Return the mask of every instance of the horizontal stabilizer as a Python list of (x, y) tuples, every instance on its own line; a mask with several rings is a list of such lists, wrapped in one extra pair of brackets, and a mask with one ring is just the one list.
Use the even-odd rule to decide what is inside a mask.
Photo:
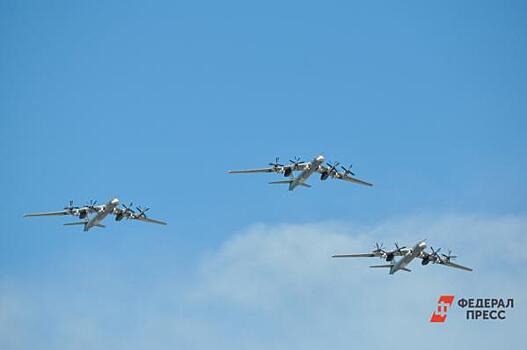
[(93, 225), (101, 228), (105, 228), (107, 226), (100, 224), (95, 224), (97, 225)]
[(269, 182), (269, 184), (289, 184), (293, 182), (292, 180), (281, 180), (277, 181)]
[(407, 272), (411, 272), (411, 270), (407, 268), (402, 268), (400, 269)]
[(82, 221), (78, 222), (74, 222), (62, 224), (65, 226), (81, 225), (84, 225), (88, 222), (86, 221)]
[(388, 265), (375, 265), (369, 267), (371, 268), (390, 268), (394, 265), (390, 264), (386, 264)]
[(313, 187), (312, 186), (306, 183), (299, 183), (299, 185), (309, 188)]

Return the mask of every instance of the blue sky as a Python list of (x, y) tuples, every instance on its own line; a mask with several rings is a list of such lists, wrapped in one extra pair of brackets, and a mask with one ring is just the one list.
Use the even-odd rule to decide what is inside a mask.
[[(253, 276), (279, 262), (292, 265), (271, 271), (279, 279), (299, 273), (292, 261), (273, 260), (263, 248), (275, 238), (279, 247), (299, 239), (299, 252), (314, 253), (313, 246), (303, 244), (303, 234), (315, 236), (312, 245), (327, 244), (327, 250), (369, 249), (374, 239), (412, 241), (427, 237), (492, 270), (488, 283), (511, 284), (511, 296), (521, 300), (527, 290), (525, 277), (509, 274), (527, 261), (508, 241), (522, 239), (526, 218), (526, 155), (527, 69), (526, 5), (519, 1), (417, 2), (264, 2), (142, 2), (93, 4), (60, 0), (49, 4), (4, 1), (0, 5), (0, 153), (4, 164), (0, 174), (4, 205), (0, 217), (0, 295), (4, 311), (1, 318), (12, 337), (1, 337), (9, 348), (125, 347), (126, 343), (112, 343), (114, 334), (133, 339), (138, 348), (234, 346), (229, 335), (245, 332), (238, 346), (253, 348), (265, 338), (276, 348), (306, 344), (324, 344), (325, 336), (346, 344), (365, 345), (366, 339), (311, 332), (313, 339), (291, 336), (277, 320), (289, 319), (286, 307), (262, 309), (252, 304), (270, 297), (264, 293), (253, 295), (249, 304), (216, 287), (226, 283), (244, 291), (247, 276), (236, 267), (243, 264), (237, 243), (263, 257)], [(260, 166), (280, 156), (283, 161), (298, 155), (308, 159), (321, 152), (328, 160), (352, 163), (358, 176), (374, 183), (373, 189), (311, 178), (312, 188), (288, 192), (284, 187), (267, 185), (273, 175), (237, 176), (225, 174), (227, 169)], [(85, 232), (62, 226), (63, 219), (22, 220), (23, 212), (60, 209), (71, 199), (81, 204), (93, 198), (103, 203), (113, 196), (152, 208), (151, 215), (169, 221), (169, 226), (108, 222), (108, 229)], [(489, 290), (482, 273), (463, 280), (455, 270), (435, 275), (422, 272), (393, 280), (359, 262), (340, 266), (333, 286), (347, 286), (356, 274), (378, 286), (403, 280), (394, 291), (411, 301), (424, 279), (436, 287), (420, 290), (424, 301), (414, 307), (427, 310), (442, 291), (474, 292), (467, 283)], [(349, 313), (338, 316), (339, 323), (329, 323), (344, 333), (360, 324), (367, 332), (388, 325), (381, 320)], [(496, 243), (514, 257), (496, 266), (487, 263), (483, 253)], [(505, 335), (526, 320), (525, 308), (505, 325), (476, 327), (476, 335), (501, 326)], [(305, 299), (306, 305), (320, 304), (332, 296), (324, 289)], [(465, 232), (476, 221), (508, 232)], [(146, 320), (174, 326), (159, 334), (149, 330)], [(217, 261), (217, 275), (229, 277), (219, 281), (208, 276), (209, 261)], [(287, 282), (274, 298), (298, 296)], [(422, 312), (413, 312), (405, 318), (409, 323), (427, 320)], [(453, 329), (453, 341), (467, 341), (459, 327)], [(195, 343), (184, 336), (211, 332)], [(60, 324), (74, 324), (79, 321), (79, 330), (63, 329)], [(353, 287), (360, 296), (371, 289), (362, 285)], [(240, 264), (222, 264), (223, 255)], [(319, 273), (332, 274), (334, 264)], [(424, 332), (424, 342), (436, 334)], [(254, 236), (255, 226), (264, 233)], [(305, 266), (317, 266), (316, 258)], [(195, 293), (206, 299), (196, 302)], [(507, 335), (512, 344), (519, 339)]]

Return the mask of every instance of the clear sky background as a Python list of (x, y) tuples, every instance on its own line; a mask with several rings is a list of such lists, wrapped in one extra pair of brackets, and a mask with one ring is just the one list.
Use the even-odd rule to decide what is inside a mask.
[[(0, 137), (2, 210), (0, 216), (0, 348), (7, 349), (135, 348), (140, 349), (233, 349), (359, 347), (386, 348), (386, 343), (420, 341), (430, 348), (480, 346), (510, 347), (523, 345), (520, 333), (527, 321), (526, 295), (527, 165), (527, 6), (523, 1), (291, 2), (178, 2), (168, 1), (91, 3), (68, 1), (0, 1)], [(375, 240), (411, 244), (426, 237), (433, 246), (452, 248), (462, 263), (475, 267), (474, 274), (415, 263), (411, 274), (368, 270), (369, 261), (333, 261), (328, 257), (335, 252), (369, 250)], [(307, 160), (318, 154), (353, 166), (358, 176), (375, 184), (373, 189), (335, 181), (308, 180), (314, 187), (287, 192), (286, 186), (268, 186), (274, 175), (226, 175), (227, 169), (263, 166), (278, 156), (284, 161), (298, 155)], [(62, 227), (68, 218), (22, 219), (24, 212), (61, 209), (71, 198), (81, 205), (93, 198), (103, 203), (113, 197), (151, 207), (151, 216), (169, 221), (166, 227), (139, 223), (107, 221), (108, 227), (84, 233), (79, 227)], [(514, 297), (517, 305), (504, 322), (465, 321), (460, 311), (439, 327), (427, 323), (439, 295), (446, 293), (467, 297)]]

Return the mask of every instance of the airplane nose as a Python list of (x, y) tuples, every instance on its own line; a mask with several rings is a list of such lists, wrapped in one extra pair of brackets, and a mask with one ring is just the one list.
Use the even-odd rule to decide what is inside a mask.
[(117, 205), (119, 204), (119, 199), (115, 198), (112, 200), (112, 204)]
[(317, 159), (319, 162), (323, 162), (325, 159), (323, 155), (319, 155), (317, 158)]

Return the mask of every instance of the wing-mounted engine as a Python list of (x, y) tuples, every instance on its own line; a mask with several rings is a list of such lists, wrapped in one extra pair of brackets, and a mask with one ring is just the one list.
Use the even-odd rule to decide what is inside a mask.
[(320, 179), (323, 181), (329, 178), (330, 176), (334, 178), (338, 174), (337, 167), (338, 167), (340, 163), (338, 162), (334, 162), (336, 163), (332, 164), (328, 162), (327, 164), (328, 168), (323, 167), (324, 171), (321, 174), (321, 175)]
[[(441, 251), (441, 247), (436, 250), (431, 246), (430, 248), (432, 252), (433, 253), (428, 254), (427, 253), (425, 258), (424, 259), (423, 257), (423, 262), (422, 264), (424, 265), (428, 264), (430, 261), (434, 263), (435, 263), (441, 260), (441, 256), (440, 258), (439, 253)], [(427, 261), (427, 263), (425, 264), (424, 261), (426, 257)]]
[(289, 165), (284, 167), (284, 175), (285, 177), (289, 177), (291, 176), (293, 171), (295, 170), (299, 170), (299, 165), (304, 162), (298, 156), (293, 159), (295, 160), (290, 160), (290, 164)]
[(351, 171), (352, 165), (351, 163), (350, 166), (347, 168), (343, 166), (341, 166), (342, 170), (344, 171), (344, 175), (348, 176), (353, 175), (351, 176), (356, 176), (354, 175), (356, 174)]
[(131, 208), (133, 205), (132, 201), (127, 207), (125, 204), (121, 204), (123, 208), (124, 209), (115, 208), (119, 210), (118, 211), (115, 218), (116, 221), (120, 221), (125, 218), (127, 218), (127, 219), (131, 217), (135, 214), (134, 210)]
[(70, 215), (78, 216), (81, 220), (87, 217), (89, 212), (87, 207), (86, 206), (81, 208), (77, 206), (74, 206), (74, 204), (73, 200), (70, 200), (68, 206), (64, 207), (64, 210), (68, 211)]
[(450, 263), (452, 259), (453, 260), (457, 258), (457, 256), (453, 256), (451, 250), (448, 250), (448, 254), (440, 254), (443, 256), (440, 259), (442, 263)]
[(406, 246), (404, 246), (400, 247), (396, 241), (395, 244), (396, 249), (392, 251), (386, 252), (386, 261), (390, 262), (391, 261), (393, 260), (396, 255), (403, 255), (403, 251), (407, 250)]
[(272, 172), (273, 171), (277, 173), (284, 172), (284, 165), (279, 163), (279, 157), (276, 157), (274, 162), (269, 163), (269, 164), (272, 168)]

